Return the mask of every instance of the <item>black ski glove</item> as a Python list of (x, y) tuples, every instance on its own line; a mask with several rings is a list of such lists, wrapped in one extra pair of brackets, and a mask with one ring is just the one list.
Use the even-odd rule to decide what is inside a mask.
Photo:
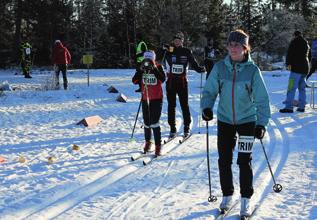
[(213, 113), (211, 109), (209, 108), (205, 108), (203, 111), (202, 115), (202, 119), (206, 121), (209, 121), (213, 119)]
[(259, 139), (263, 139), (264, 136), (266, 131), (265, 127), (261, 125), (256, 125), (255, 130), (255, 135), (254, 133), (255, 138)]

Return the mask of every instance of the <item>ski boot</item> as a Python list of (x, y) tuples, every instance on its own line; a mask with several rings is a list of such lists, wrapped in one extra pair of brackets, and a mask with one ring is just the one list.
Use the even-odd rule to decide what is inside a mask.
[(144, 150), (144, 154), (148, 153), (151, 147), (151, 142), (150, 141), (146, 141), (145, 143)]
[(176, 127), (171, 127), (169, 137), (170, 139), (175, 137), (176, 135)]
[(243, 198), (241, 198), (241, 202), (240, 215), (241, 219), (250, 219), (248, 218), (252, 215), (251, 214), (250, 199), (248, 198), (241, 197)]
[(232, 204), (232, 196), (223, 196), (222, 201), (220, 205), (220, 210), (221, 214), (225, 214), (230, 208)]
[(161, 156), (161, 145), (156, 145), (155, 148), (155, 155), (156, 157)]
[(188, 126), (184, 126), (184, 138), (188, 137), (190, 134), (190, 127)]

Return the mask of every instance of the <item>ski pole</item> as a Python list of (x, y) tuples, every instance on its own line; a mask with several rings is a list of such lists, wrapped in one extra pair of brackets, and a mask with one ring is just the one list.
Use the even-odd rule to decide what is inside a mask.
[(202, 111), (201, 113), (200, 103), (202, 94), (202, 73), (201, 73), (200, 88), (200, 97), (199, 101), (200, 99), (199, 104), (199, 126), (198, 124), (199, 128), (199, 132), (198, 132), (200, 135), (201, 131), (200, 133), (201, 121), (201, 115)]
[(208, 202), (213, 202), (217, 201), (217, 197), (213, 195), (212, 196), (211, 189), (211, 183), (210, 170), (209, 153), (209, 130), (208, 121), (206, 121), (206, 138), (207, 154), (207, 164), (208, 172), (209, 188), (209, 193)]
[(132, 132), (130, 139), (131, 141), (133, 138), (134, 132), (136, 125), (136, 124), (140, 110), (142, 102), (142, 96), (139, 103), (138, 109), (135, 120)]
[(260, 139), (261, 145), (266, 159), (271, 175), (274, 183), (273, 188), (273, 190), (277, 193), (281, 192), (282, 190), (282, 185), (276, 183), (271, 167), (266, 153), (262, 140), (263, 139)]

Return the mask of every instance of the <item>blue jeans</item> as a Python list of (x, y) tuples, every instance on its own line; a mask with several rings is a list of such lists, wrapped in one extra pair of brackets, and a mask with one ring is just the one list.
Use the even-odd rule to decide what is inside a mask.
[(288, 85), (287, 96), (285, 106), (286, 104), (285, 108), (289, 109), (293, 109), (293, 101), (295, 96), (296, 90), (297, 88), (299, 91), (299, 97), (298, 102), (299, 100), (299, 108), (305, 108), (306, 100), (306, 92), (305, 88), (306, 86), (306, 82), (305, 75), (303, 74), (292, 72), (290, 72), (289, 80)]

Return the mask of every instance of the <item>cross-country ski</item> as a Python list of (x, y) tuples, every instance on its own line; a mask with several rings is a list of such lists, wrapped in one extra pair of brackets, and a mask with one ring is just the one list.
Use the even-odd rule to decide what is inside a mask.
[(0, 205), (1, 220), (22, 219), (63, 219), (96, 220), (112, 219), (207, 220), (256, 220), (279, 219), (317, 220), (316, 198), (317, 184), (317, 2), (312, 0), (272, 1), (209, 1), (205, 0), (169, 1), (104, 1), (100, 0), (78, 1), (44, 1), (1, 0), (0, 13)]

